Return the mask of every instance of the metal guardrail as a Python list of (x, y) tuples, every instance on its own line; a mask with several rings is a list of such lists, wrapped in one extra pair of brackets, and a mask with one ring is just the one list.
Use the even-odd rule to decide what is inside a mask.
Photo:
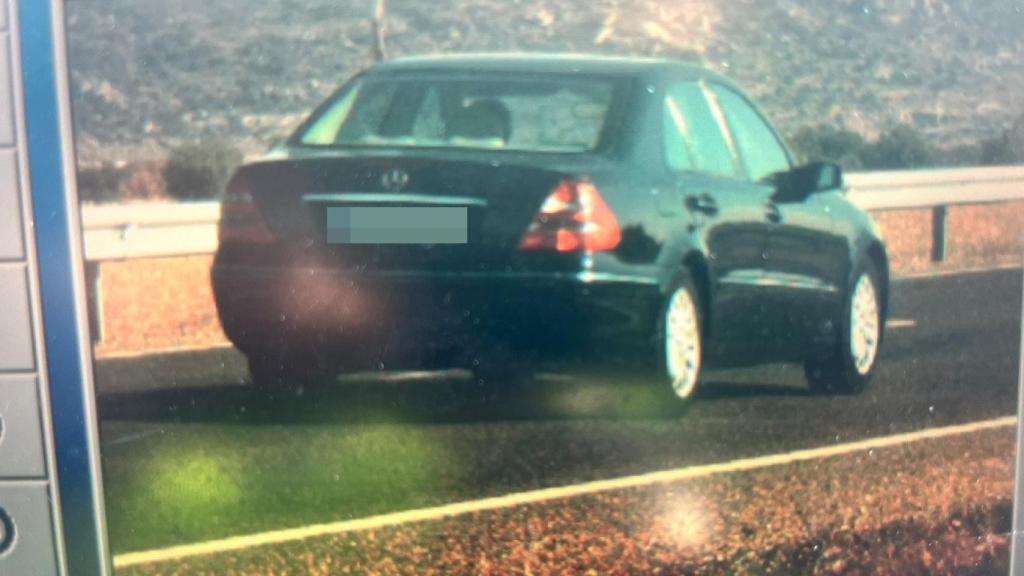
[(82, 210), (85, 251), (86, 261), (96, 261), (214, 253), (218, 244), (217, 228), (220, 217), (220, 203), (215, 202), (85, 205)]
[(1011, 166), (936, 170), (851, 173), (845, 176), (850, 198), (864, 210), (884, 210), (926, 208), (968, 204), (980, 204), (1024, 200), (1024, 166)]
[[(108, 205), (86, 205), (82, 210), (86, 260), (95, 261), (213, 253), (217, 246), (217, 225), (220, 215), (219, 203), (215, 202), (163, 203)], [(1024, 201), (1024, 167), (1003, 167), (858, 173), (848, 173), (845, 178), (851, 200), (864, 209), (874, 211), (933, 208), (933, 259), (942, 260), (944, 256), (946, 207), (954, 205)]]

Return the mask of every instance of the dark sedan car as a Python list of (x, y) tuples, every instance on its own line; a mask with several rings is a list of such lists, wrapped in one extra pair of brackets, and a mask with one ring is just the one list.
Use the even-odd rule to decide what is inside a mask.
[(682, 399), (695, 393), (703, 366), (737, 366), (780, 361), (803, 363), (812, 390), (858, 392), (871, 377), (882, 338), (889, 284), (886, 248), (870, 218), (845, 199), (839, 167), (822, 163), (795, 167), (792, 155), (766, 119), (734, 83), (698, 65), (666, 60), (563, 56), (477, 55), (403, 59), (380, 64), (354, 78), (311, 114), (286, 143), (260, 161), (241, 167), (228, 186), (212, 278), (222, 324), (230, 340), (248, 356), (254, 383), (273, 388), (364, 368), (467, 367), (483, 382), (510, 383), (523, 365), (570, 359), (592, 362), (628, 357), (656, 370)]

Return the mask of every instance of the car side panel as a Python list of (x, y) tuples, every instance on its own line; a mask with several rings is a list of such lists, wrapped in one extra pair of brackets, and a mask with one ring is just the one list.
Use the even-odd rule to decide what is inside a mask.
[(710, 364), (745, 365), (761, 361), (766, 353), (763, 344), (767, 328), (764, 304), (761, 297), (768, 226), (760, 207), (767, 198), (767, 190), (740, 180), (692, 174), (680, 178), (678, 191), (681, 204), (693, 203), (693, 198), (705, 196), (711, 200), (713, 208), (709, 210), (689, 209), (679, 225), (679, 233), (689, 237), (683, 242), (702, 249), (707, 264), (710, 293), (706, 327), (709, 336), (706, 355)]
[(831, 212), (833, 200), (830, 196), (839, 192), (813, 194), (802, 201), (774, 204), (779, 220), (772, 228), (769, 243), (764, 296), (768, 303), (770, 332), (767, 345), (771, 355), (780, 359), (803, 360), (833, 343), (839, 325), (837, 321), (842, 309), (849, 263), (849, 238), (835, 228)]
[(883, 262), (878, 263), (882, 283), (883, 299), (880, 303), (886, 312), (888, 308), (889, 284), (890, 273), (885, 250), (885, 242), (880, 229), (871, 216), (851, 203), (844, 194), (835, 193), (827, 195), (823, 198), (830, 208), (836, 233), (847, 239), (847, 268), (843, 270), (845, 286), (852, 286), (854, 267), (857, 263), (871, 258), (870, 252), (873, 246), (882, 252)]
[[(614, 266), (632, 266), (636, 273), (646, 275), (653, 270), (658, 277), (663, 295), (667, 294), (690, 258), (699, 259), (707, 268), (707, 308), (704, 312), (706, 335), (706, 361), (710, 364), (748, 365), (764, 360), (764, 309), (759, 297), (768, 229), (761, 206), (767, 201), (770, 190), (740, 179), (693, 172), (672, 172), (668, 167), (663, 146), (663, 92), (645, 90), (641, 129), (643, 137), (637, 139), (630, 155), (633, 175), (629, 180), (632, 196), (627, 207), (617, 200), (612, 206), (619, 217), (623, 232), (623, 242), (613, 254), (595, 256), (595, 261), (604, 265), (611, 259)], [(693, 206), (693, 198), (705, 196), (712, 208), (706, 211)], [(636, 211), (645, 212), (642, 218), (623, 217)]]

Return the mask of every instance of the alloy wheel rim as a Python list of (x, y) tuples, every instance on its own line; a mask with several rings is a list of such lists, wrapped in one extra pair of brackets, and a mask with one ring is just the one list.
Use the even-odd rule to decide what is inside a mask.
[(873, 282), (868, 274), (862, 274), (856, 283), (851, 301), (850, 312), (850, 330), (849, 339), (851, 356), (855, 368), (860, 375), (865, 375), (871, 370), (877, 354), (879, 342), (880, 324), (876, 292)]
[(689, 291), (681, 287), (671, 296), (665, 319), (665, 346), (667, 369), (674, 392), (679, 398), (687, 398), (692, 395), (696, 387), (700, 369), (701, 357), (701, 347), (697, 310)]

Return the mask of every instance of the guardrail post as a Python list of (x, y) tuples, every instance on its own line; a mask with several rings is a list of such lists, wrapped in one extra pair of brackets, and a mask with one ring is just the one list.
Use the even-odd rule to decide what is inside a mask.
[(945, 260), (947, 248), (947, 227), (948, 221), (947, 206), (943, 205), (939, 206), (935, 206), (932, 211), (932, 243), (931, 258), (932, 262), (941, 262)]
[(102, 262), (85, 262), (86, 286), (88, 306), (87, 309), (92, 343), (95, 344), (102, 342), (103, 338), (103, 319), (101, 273)]

